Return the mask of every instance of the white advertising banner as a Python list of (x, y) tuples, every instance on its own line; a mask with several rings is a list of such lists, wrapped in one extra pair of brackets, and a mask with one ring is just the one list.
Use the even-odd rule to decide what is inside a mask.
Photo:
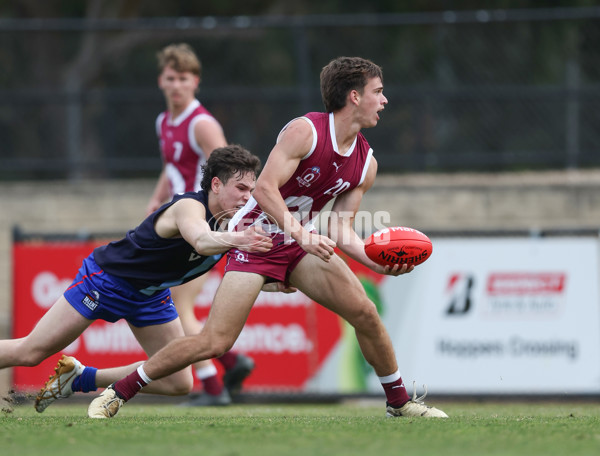
[[(433, 239), (434, 248), (432, 257), (409, 275), (387, 279), (380, 285), (384, 307), (383, 317), (394, 342), (402, 375), (407, 386), (415, 379), (418, 386), (425, 383), (431, 392), (455, 394), (477, 394), (520, 393), (525, 394), (600, 393), (600, 304), (598, 288), (598, 240), (594, 238), (503, 238)], [(379, 392), (380, 388), (372, 377), (369, 389)]]

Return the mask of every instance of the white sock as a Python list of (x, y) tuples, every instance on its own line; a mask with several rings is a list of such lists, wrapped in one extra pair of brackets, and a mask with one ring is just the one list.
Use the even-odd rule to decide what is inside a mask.
[(201, 380), (217, 375), (218, 372), (216, 367), (211, 363), (210, 365), (196, 369), (196, 375), (199, 380)]
[(385, 384), (394, 382), (401, 378), (400, 372), (398, 369), (395, 373), (382, 377), (378, 377), (381, 383), (381, 384)]
[(137, 369), (137, 371), (142, 380), (148, 384), (153, 380), (149, 378), (145, 372), (143, 368), (143, 365), (140, 365)]

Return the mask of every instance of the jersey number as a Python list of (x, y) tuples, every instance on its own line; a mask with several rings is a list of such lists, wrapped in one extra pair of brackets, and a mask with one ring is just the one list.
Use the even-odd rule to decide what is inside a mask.
[(329, 194), (333, 195), (334, 197), (338, 195), (349, 188), (350, 187), (350, 183), (345, 181), (342, 180), (344, 179), (338, 179), (335, 185), (324, 192), (324, 194), (328, 195)]
[(175, 150), (173, 159), (176, 163), (177, 162), (180, 160), (183, 149), (183, 144), (180, 142), (177, 141), (173, 143), (173, 145)]

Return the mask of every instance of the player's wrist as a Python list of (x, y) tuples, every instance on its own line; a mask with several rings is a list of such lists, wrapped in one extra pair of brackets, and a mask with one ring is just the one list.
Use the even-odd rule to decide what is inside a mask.
[(291, 233), (290, 234), (291, 238), (295, 241), (300, 245), (304, 245), (310, 243), (310, 233), (306, 230), (303, 228), (301, 228)]

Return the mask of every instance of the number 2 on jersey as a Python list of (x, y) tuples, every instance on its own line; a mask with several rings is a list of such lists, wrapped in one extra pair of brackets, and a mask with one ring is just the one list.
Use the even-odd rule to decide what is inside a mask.
[(335, 185), (324, 192), (324, 194), (330, 194), (334, 196), (338, 195), (349, 188), (351, 183), (343, 181), (341, 178), (337, 180)]

